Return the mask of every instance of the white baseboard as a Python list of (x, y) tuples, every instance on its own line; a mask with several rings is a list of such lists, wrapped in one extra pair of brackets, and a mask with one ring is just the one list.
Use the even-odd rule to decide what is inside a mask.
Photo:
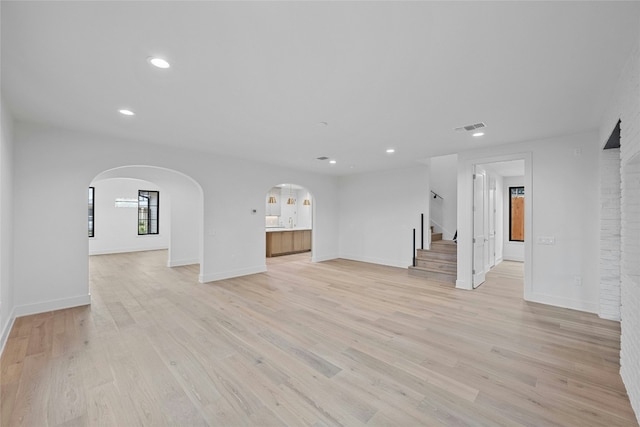
[(266, 272), (267, 270), (266, 265), (261, 265), (261, 266), (232, 270), (225, 271), (212, 274), (199, 275), (199, 279), (200, 283), (204, 283), (211, 282), (238, 277), (254, 274)]
[(620, 322), (621, 320), (620, 316), (616, 316), (604, 315), (600, 313), (598, 313), (598, 317), (602, 318), (602, 319), (615, 321)]
[(16, 315), (15, 314), (15, 310), (14, 308), (11, 312), (7, 323), (1, 332), (0, 339), (0, 356), (1, 356), (11, 330), (15, 322)]
[(456, 289), (468, 290), (472, 290), (472, 288), (467, 282), (467, 281), (460, 279), (456, 279), (456, 283), (455, 285)]
[(528, 301), (570, 309), (597, 314), (599, 306), (598, 303), (594, 303), (567, 298), (557, 297), (533, 292), (525, 296), (526, 300)]
[(19, 306), (14, 307), (15, 316), (18, 317), (34, 314), (42, 313), (57, 310), (87, 305), (91, 304), (91, 294), (84, 295), (73, 297), (47, 301)]
[(332, 260), (339, 258), (339, 256), (337, 255), (320, 255), (316, 256), (314, 253), (312, 256), (312, 262), (322, 262)]
[(167, 263), (167, 267), (176, 267), (189, 265), (198, 264), (200, 263), (199, 259), (183, 259), (181, 260), (168, 260)]
[(409, 265), (411, 265), (411, 259), (407, 262), (393, 261), (385, 259), (378, 258), (372, 257), (365, 257), (353, 255), (341, 254), (339, 258), (344, 259), (374, 264), (395, 267), (404, 268), (408, 268)]
[(166, 250), (169, 248), (166, 246), (160, 246), (156, 247), (152, 246), (153, 247), (139, 248), (117, 248), (105, 250), (89, 251), (89, 255), (101, 255), (121, 253), (141, 252), (146, 251), (162, 250)]

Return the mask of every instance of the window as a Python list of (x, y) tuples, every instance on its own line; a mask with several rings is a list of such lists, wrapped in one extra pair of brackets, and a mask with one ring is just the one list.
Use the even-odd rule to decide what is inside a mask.
[(95, 187), (89, 187), (88, 198), (88, 237), (94, 237), (94, 201)]
[(159, 234), (159, 191), (149, 191), (139, 190), (138, 199), (138, 235), (142, 235)]
[(116, 198), (115, 201), (115, 207), (118, 208), (137, 208), (138, 206), (138, 199), (130, 198)]
[(517, 241), (524, 242), (524, 207), (525, 199), (524, 186), (518, 187), (509, 187), (510, 200), (509, 223), (509, 241)]

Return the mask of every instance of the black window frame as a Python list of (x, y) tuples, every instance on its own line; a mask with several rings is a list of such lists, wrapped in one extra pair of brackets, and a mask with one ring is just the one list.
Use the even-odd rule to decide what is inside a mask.
[[(159, 222), (160, 200), (159, 191), (155, 190), (138, 190), (138, 204), (137, 225), (138, 235), (159, 235)], [(141, 198), (147, 199), (147, 208), (146, 212), (141, 210), (140, 202)], [(152, 216), (152, 211), (151, 207), (155, 207), (155, 231), (152, 231), (152, 227), (149, 226), (154, 220)], [(155, 193), (156, 195), (157, 205), (149, 205), (149, 200), (151, 200), (151, 193)]]
[[(525, 186), (510, 186), (508, 194), (509, 194), (509, 229), (508, 227), (509, 241), (512, 242), (524, 242), (524, 239), (520, 240), (512, 238), (512, 217), (513, 213), (512, 212), (512, 206), (513, 190), (521, 190), (521, 192), (518, 192), (517, 195), (521, 194), (525, 198)], [(524, 219), (523, 221), (523, 227), (524, 225)]]
[(91, 238), (95, 237), (95, 187), (90, 186), (89, 189), (88, 212), (88, 237)]

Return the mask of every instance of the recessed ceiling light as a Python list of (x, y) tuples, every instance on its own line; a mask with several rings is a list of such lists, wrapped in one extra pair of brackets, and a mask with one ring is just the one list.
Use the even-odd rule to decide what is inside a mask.
[(390, 154), (395, 153), (395, 149), (394, 148), (390, 148), (386, 150), (386, 153)]
[(151, 64), (158, 68), (165, 69), (170, 68), (170, 66), (169, 62), (164, 59), (157, 57), (151, 57), (147, 59)]
[(484, 135), (484, 132), (476, 132), (478, 133), (474, 133), (473, 136), (475, 137), (479, 137)]
[(134, 116), (135, 114), (134, 112), (128, 109), (120, 109), (119, 112), (120, 113), (123, 115), (128, 116)]
[(331, 164), (335, 164), (338, 162), (335, 160), (330, 160), (329, 163)]

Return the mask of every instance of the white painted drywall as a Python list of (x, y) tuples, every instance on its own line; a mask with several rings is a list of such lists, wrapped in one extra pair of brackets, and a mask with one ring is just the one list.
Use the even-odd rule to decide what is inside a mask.
[[(202, 260), (199, 280), (204, 282), (265, 271), (264, 195), (272, 186), (284, 182), (295, 182), (307, 188), (314, 196), (313, 213), (314, 223), (312, 260), (319, 261), (336, 258), (338, 254), (338, 200), (337, 178), (211, 154), (182, 150), (111, 137), (26, 123), (16, 123), (14, 134), (15, 149), (14, 166), (15, 210), (22, 213), (14, 218), (15, 304), (20, 315), (89, 303), (88, 272), (88, 248), (86, 208), (87, 188), (92, 180), (103, 171), (130, 165), (149, 165), (178, 171), (190, 177), (200, 185), (203, 191)], [(46, 207), (46, 215), (42, 215), (42, 206)]]
[[(297, 207), (297, 226), (300, 228), (313, 228), (312, 213), (313, 199), (311, 194), (305, 189), (300, 189), (302, 190), (298, 190)], [(309, 200), (311, 204), (309, 205), (303, 205), (305, 199)]]
[(15, 317), (14, 310), (14, 278), (13, 255), (13, 172), (13, 135), (12, 131), (13, 125), (12, 118), (5, 106), (4, 101), (0, 98), (0, 351), (3, 349)]
[[(502, 213), (504, 220), (502, 224), (503, 242), (503, 259), (513, 261), (524, 261), (524, 242), (509, 241), (509, 226), (510, 198), (509, 187), (524, 186), (524, 176), (520, 177), (505, 177), (503, 180), (503, 186), (502, 190), (505, 202), (503, 205)], [(525, 187), (525, 204), (528, 202), (527, 191)]]
[(427, 166), (422, 165), (411, 168), (346, 176), (340, 177), (340, 257), (354, 260), (407, 268), (412, 262), (412, 229), (417, 228), (418, 248), (420, 244), (419, 230), (421, 213), (425, 213), (425, 227), (429, 205), (429, 175)]
[[(91, 186), (95, 187), (94, 237), (89, 239), (89, 254), (91, 255), (165, 249), (169, 248), (169, 240), (172, 221), (170, 214), (171, 199), (169, 194), (153, 183), (143, 180), (127, 178), (112, 178), (92, 182)], [(138, 207), (115, 207), (115, 198), (138, 199), (138, 190), (159, 191), (159, 235), (138, 235)]]
[[(471, 190), (470, 182), (473, 164), (481, 164), (525, 158), (525, 185), (528, 189), (528, 203), (525, 207), (525, 236), (530, 236), (525, 242), (525, 296), (527, 300), (592, 312), (598, 312), (598, 283), (599, 235), (593, 230), (598, 230), (598, 192), (593, 190), (598, 187), (598, 161), (597, 146), (598, 136), (594, 131), (579, 134), (521, 143), (503, 145), (459, 154), (458, 209), (458, 287), (468, 289), (471, 276), (471, 222), (472, 214), (470, 206)], [(537, 240), (542, 237), (551, 237), (555, 239), (554, 245), (537, 244)], [(577, 286), (574, 280), (581, 277), (581, 285)]]
[(431, 190), (438, 194), (441, 198), (431, 196), (430, 203), (430, 219), (435, 231), (443, 233), (443, 240), (452, 240), (457, 229), (457, 163), (458, 157), (456, 153), (452, 155), (434, 157), (430, 159), (430, 168), (429, 179)]

